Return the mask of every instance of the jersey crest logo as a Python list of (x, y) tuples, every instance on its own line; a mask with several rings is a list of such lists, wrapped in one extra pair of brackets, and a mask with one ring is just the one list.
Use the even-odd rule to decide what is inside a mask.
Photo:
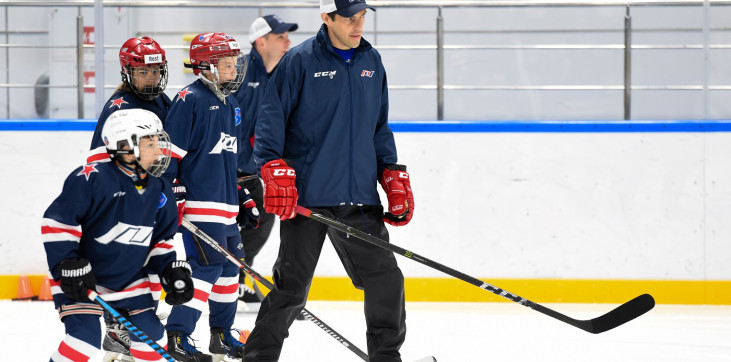
[(92, 163), (93, 164), (87, 164), (82, 166), (82, 168), (78, 174), (75, 176), (85, 176), (85, 177), (88, 182), (91, 173), (98, 172), (99, 172), (96, 168), (96, 164)]
[(133, 245), (149, 247), (153, 230), (153, 227), (131, 225), (119, 222), (105, 234), (96, 238), (96, 241), (106, 245), (112, 242), (128, 245)]
[(187, 87), (182, 90), (178, 92), (178, 99), (180, 99), (183, 101), (185, 101), (185, 99), (188, 94), (192, 94), (194, 92), (189, 91), (188, 88), (189, 87)]
[(237, 137), (232, 137), (222, 132), (221, 133), (221, 137), (218, 142), (215, 146), (208, 154), (220, 154), (224, 151), (228, 151), (237, 154)]
[(122, 104), (129, 104), (122, 98), (124, 97), (122, 97), (112, 100), (110, 105), (109, 108), (118, 107), (118, 109), (121, 109)]
[(159, 210), (160, 209), (165, 205), (168, 199), (166, 195), (165, 194), (161, 192), (161, 195), (157, 209)]
[(361, 77), (367, 77), (372, 78), (375, 71), (370, 70), (363, 70), (361, 74)]
[(235, 110), (235, 125), (238, 126), (241, 122), (241, 112), (239, 107), (236, 107)]

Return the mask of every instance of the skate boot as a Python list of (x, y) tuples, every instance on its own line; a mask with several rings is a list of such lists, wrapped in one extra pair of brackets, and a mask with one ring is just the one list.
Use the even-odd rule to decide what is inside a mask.
[(244, 344), (240, 342), (231, 334), (231, 330), (220, 328), (211, 328), (211, 338), (209, 348), (210, 353), (212, 353), (214, 362), (226, 361), (225, 358), (227, 356), (239, 361), (243, 360), (244, 348)]
[(176, 360), (182, 362), (212, 362), (212, 357), (197, 350), (195, 345), (190, 343), (191, 339), (189, 335), (176, 331), (168, 331), (168, 354)]
[(133, 362), (134, 360), (129, 349), (131, 342), (129, 338), (128, 331), (119, 323), (110, 322), (106, 324), (106, 331), (102, 346), (106, 356), (103, 357), (103, 362), (121, 361), (126, 362)]

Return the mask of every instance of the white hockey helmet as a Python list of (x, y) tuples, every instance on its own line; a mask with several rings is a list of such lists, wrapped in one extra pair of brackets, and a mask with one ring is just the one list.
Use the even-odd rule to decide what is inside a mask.
[[(127, 109), (114, 112), (107, 119), (102, 130), (102, 139), (111, 158), (115, 159), (117, 155), (132, 154), (136, 157), (136, 165), (156, 177), (161, 176), (169, 166), (171, 154), (171, 143), (169, 137), (163, 128), (162, 122), (153, 112), (142, 109)], [(140, 163), (139, 139), (157, 135), (159, 147), (162, 153), (147, 170)], [(129, 146), (128, 150), (123, 150), (124, 146)]]

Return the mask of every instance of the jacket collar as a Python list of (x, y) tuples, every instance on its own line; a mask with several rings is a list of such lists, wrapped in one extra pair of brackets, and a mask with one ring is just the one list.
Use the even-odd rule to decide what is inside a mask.
[(266, 67), (264, 63), (263, 64), (263, 59), (256, 49), (252, 47), (252, 48), (249, 54), (249, 63), (248, 67), (255, 67), (260, 74), (266, 74)]

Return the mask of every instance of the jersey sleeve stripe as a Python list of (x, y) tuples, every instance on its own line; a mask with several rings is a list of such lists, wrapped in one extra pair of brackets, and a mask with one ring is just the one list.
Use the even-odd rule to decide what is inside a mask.
[(111, 160), (109, 155), (107, 152), (106, 147), (102, 146), (96, 148), (89, 151), (87, 159), (87, 163), (100, 162), (108, 162)]

